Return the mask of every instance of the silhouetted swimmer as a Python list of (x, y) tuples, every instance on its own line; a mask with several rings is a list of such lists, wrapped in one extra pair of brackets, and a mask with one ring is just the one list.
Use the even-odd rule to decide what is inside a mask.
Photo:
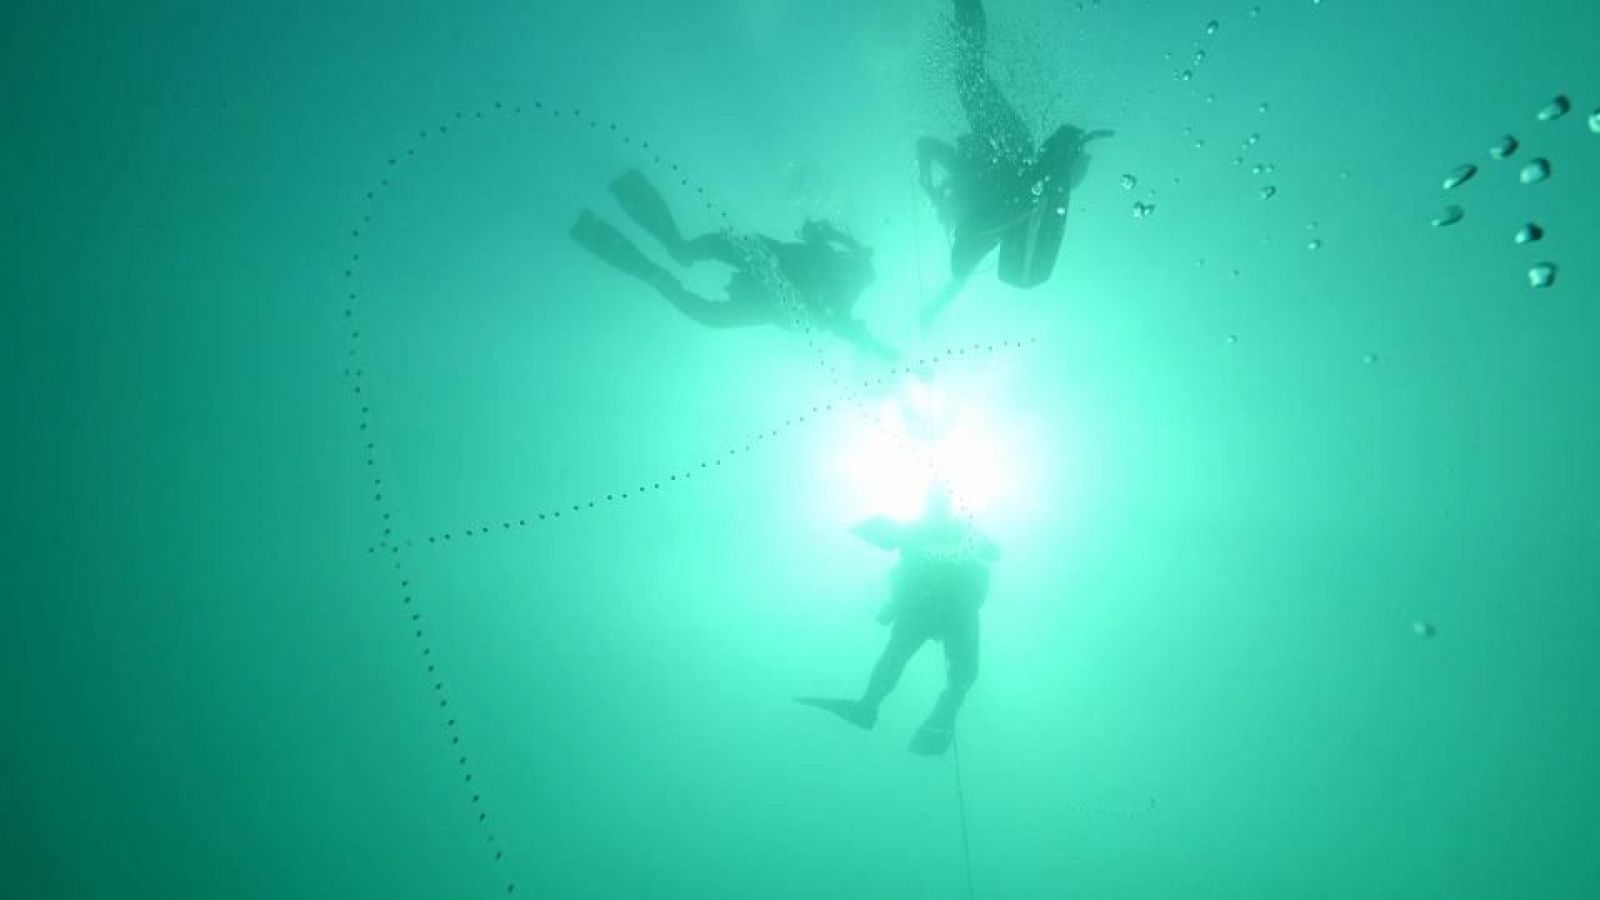
[(934, 708), (911, 741), (911, 752), (927, 755), (943, 754), (953, 738), (956, 715), (977, 674), (979, 653), (978, 611), (987, 594), (990, 564), (998, 558), (998, 547), (967, 518), (955, 515), (947, 486), (935, 485), (927, 494), (923, 514), (914, 522), (902, 523), (880, 516), (856, 525), (854, 533), (878, 547), (899, 552), (900, 558), (891, 575), (891, 598), (878, 615), (878, 622), (891, 626), (890, 637), (860, 698), (799, 697), (795, 701), (827, 711), (866, 730), (875, 726), (879, 706), (895, 686), (908, 662), (928, 639), (943, 642), (947, 666), (947, 682)]
[(686, 289), (675, 275), (646, 256), (634, 243), (588, 209), (581, 212), (570, 233), (579, 244), (616, 269), (649, 284), (689, 318), (709, 327), (728, 328), (787, 323), (792, 317), (835, 334), (865, 352), (884, 359), (895, 360), (897, 352), (873, 338), (852, 310), (860, 295), (875, 277), (870, 250), (831, 222), (810, 220), (800, 228), (798, 243), (757, 235), (741, 241), (728, 232), (714, 232), (686, 240), (664, 199), (641, 173), (632, 169), (611, 183), (611, 190), (627, 214), (682, 267), (713, 260), (734, 268), (725, 300), (709, 300)]
[(982, 260), (998, 246), (1000, 250), (999, 278), (1010, 285), (1026, 288), (1045, 282), (1053, 271), (1064, 231), (1070, 191), (1084, 179), (1089, 159), (1084, 149), (1089, 141), (1113, 135), (1105, 130), (1088, 132), (1069, 124), (1062, 125), (1037, 147), (1025, 123), (999, 91), (983, 65), (987, 38), (986, 18), (980, 0), (955, 0), (956, 56), (956, 87), (970, 130), (953, 144), (923, 136), (917, 146), (920, 185), (931, 199), (951, 239), (951, 281), (921, 312), (925, 326), (952, 300)]

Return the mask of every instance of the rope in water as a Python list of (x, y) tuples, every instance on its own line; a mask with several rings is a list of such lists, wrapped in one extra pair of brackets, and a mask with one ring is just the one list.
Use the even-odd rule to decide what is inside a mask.
[(952, 750), (954, 758), (957, 788), (958, 805), (965, 865), (965, 870), (968, 900), (974, 900), (975, 896), (967, 818), (964, 797), (964, 786), (962, 776), (958, 742), (952, 736)]

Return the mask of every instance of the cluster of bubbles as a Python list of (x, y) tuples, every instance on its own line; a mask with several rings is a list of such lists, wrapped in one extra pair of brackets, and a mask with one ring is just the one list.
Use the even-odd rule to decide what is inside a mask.
[[(1542, 184), (1553, 176), (1553, 164), (1546, 157), (1533, 157), (1517, 169), (1517, 179), (1522, 185), (1531, 186)], [(1555, 284), (1559, 268), (1554, 262), (1542, 261), (1532, 264), (1527, 271), (1528, 284), (1534, 288), (1548, 288)], [(1559, 94), (1538, 110), (1534, 117), (1538, 123), (1550, 123), (1565, 118), (1572, 108), (1570, 98)], [(1474, 179), (1479, 173), (1479, 166), (1464, 162), (1448, 172), (1442, 182), (1443, 189), (1448, 192), (1457, 191)], [(1496, 163), (1511, 160), (1522, 148), (1522, 143), (1515, 135), (1505, 134), (1490, 144), (1488, 154)], [(1545, 228), (1536, 222), (1526, 221), (1511, 234), (1512, 241), (1519, 245), (1538, 244), (1545, 236)], [(1465, 211), (1460, 204), (1447, 204), (1431, 221), (1434, 228), (1443, 228), (1457, 224), (1465, 218)], [(1600, 134), (1600, 109), (1590, 116), (1590, 128)]]
[[(1201, 36), (1194, 41), (1186, 67), (1174, 68), (1172, 77), (1174, 81), (1185, 83), (1194, 82), (1211, 55), (1211, 42), (1223, 29), (1222, 21), (1214, 18), (1204, 23)], [(1253, 131), (1242, 138), (1238, 151), (1230, 160), (1232, 167), (1244, 170), (1248, 166), (1248, 173), (1257, 178), (1266, 178), (1277, 172), (1277, 165), (1274, 161), (1249, 158), (1259, 150), (1261, 135)], [(1185, 127), (1182, 131), (1183, 138), (1196, 150), (1203, 150), (1208, 146), (1205, 137), (1195, 134), (1193, 128)], [(1270, 180), (1254, 189), (1255, 196), (1262, 200), (1272, 200), (1279, 192), (1278, 186)], [(1151, 196), (1134, 204), (1133, 213), (1136, 218), (1142, 218), (1154, 211), (1153, 190)], [(1260, 100), (1253, 109), (1260, 115), (1267, 115), (1272, 109), (1270, 101)], [(1216, 93), (1206, 93), (1200, 98), (1205, 105), (1214, 105), (1218, 102)], [(1257, 6), (1249, 10), (1248, 17), (1254, 19), (1260, 17), (1261, 9)], [(1167, 52), (1163, 58), (1170, 63), (1175, 62), (1175, 53)], [(1123, 187), (1131, 189), (1130, 176), (1124, 176)]]

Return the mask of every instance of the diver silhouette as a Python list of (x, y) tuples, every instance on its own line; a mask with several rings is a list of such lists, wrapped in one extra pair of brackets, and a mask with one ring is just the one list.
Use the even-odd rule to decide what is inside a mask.
[(955, 0), (956, 88), (970, 130), (953, 144), (931, 137), (920, 138), (917, 145), (919, 184), (932, 202), (950, 238), (951, 281), (921, 312), (925, 327), (954, 299), (983, 258), (1000, 247), (999, 278), (1004, 282), (1023, 289), (1041, 284), (1052, 274), (1063, 237), (1070, 191), (1084, 179), (1089, 159), (1085, 149), (1088, 142), (1114, 134), (1105, 130), (1088, 132), (1067, 123), (1059, 127), (1037, 147), (1021, 116), (1003, 97), (986, 70), (987, 20), (980, 0)]
[(879, 706), (896, 685), (906, 665), (928, 639), (942, 642), (947, 664), (947, 682), (934, 707), (913, 738), (909, 750), (922, 756), (943, 754), (953, 739), (956, 715), (977, 676), (979, 652), (978, 610), (986, 598), (989, 581), (988, 565), (998, 559), (998, 547), (967, 518), (955, 515), (948, 486), (937, 484), (928, 490), (922, 515), (911, 523), (899, 523), (881, 516), (859, 523), (852, 532), (878, 547), (899, 552), (900, 560), (892, 571), (890, 600), (878, 614), (878, 621), (891, 627), (890, 635), (860, 698), (796, 697), (797, 703), (822, 709), (866, 730), (876, 724)]
[[(650, 285), (688, 318), (712, 328), (730, 328), (785, 323), (794, 315), (846, 340), (860, 350), (885, 360), (897, 359), (896, 351), (874, 338), (852, 312), (856, 301), (875, 276), (870, 250), (834, 224), (810, 219), (801, 226), (798, 242), (783, 241), (760, 235), (741, 241), (725, 230), (685, 239), (662, 195), (638, 170), (630, 170), (611, 182), (611, 191), (630, 218), (661, 245), (679, 267), (712, 260), (733, 267), (725, 300), (709, 300), (686, 289), (675, 275), (652, 260), (617, 229), (587, 209), (581, 212), (570, 233), (576, 242), (614, 268)], [(787, 282), (797, 309), (786, 309), (783, 282)], [(770, 261), (769, 271), (763, 271), (762, 258)]]

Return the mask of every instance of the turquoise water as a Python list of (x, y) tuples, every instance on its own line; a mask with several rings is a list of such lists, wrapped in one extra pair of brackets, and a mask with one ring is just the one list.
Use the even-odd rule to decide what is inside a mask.
[[(3, 227), (5, 664), (13, 695), (5, 761), (5, 893), (31, 897), (1077, 898), (1589, 897), (1596, 888), (1600, 696), (1592, 639), (1600, 625), (1600, 353), (1600, 150), (1596, 4), (1285, 2), (1195, 4), (990, 0), (990, 69), (1037, 134), (1062, 121), (1112, 129), (1075, 194), (1056, 276), (1034, 291), (1000, 285), (990, 262), (923, 339), (914, 306), (944, 283), (945, 236), (915, 184), (914, 141), (963, 130), (950, 76), (948, 8), (936, 1), (595, 3), (79, 5), (13, 3), (4, 37)], [(893, 416), (913, 390), (902, 375), (792, 329), (711, 331), (578, 250), (566, 232), (583, 207), (620, 220), (606, 183), (629, 166), (649, 172), (692, 232), (724, 224), (786, 237), (808, 216), (833, 217), (874, 248), (877, 279), (857, 308), (873, 331), (917, 359), (961, 424), (939, 452), (1004, 553), (983, 612), (982, 671), (960, 719), (958, 757), (916, 758), (905, 747), (944, 677), (935, 647), (924, 649), (868, 734), (789, 703), (794, 694), (854, 694), (878, 651), (889, 558), (848, 534), (861, 517), (907, 510), (922, 484)], [(1539, 157), (1553, 175), (1525, 186), (1517, 173)], [(1548, 260), (1556, 284), (1531, 288), (1528, 269)], [(1573, 108), (1549, 122), (1535, 115), (1558, 94)], [(722, 283), (709, 269), (685, 277), (708, 295)], [(1521, 142), (1509, 160), (1488, 154), (1503, 133)], [(1441, 182), (1469, 162), (1477, 176), (1448, 192)], [(1545, 229), (1537, 244), (1511, 240), (1527, 221)]]

